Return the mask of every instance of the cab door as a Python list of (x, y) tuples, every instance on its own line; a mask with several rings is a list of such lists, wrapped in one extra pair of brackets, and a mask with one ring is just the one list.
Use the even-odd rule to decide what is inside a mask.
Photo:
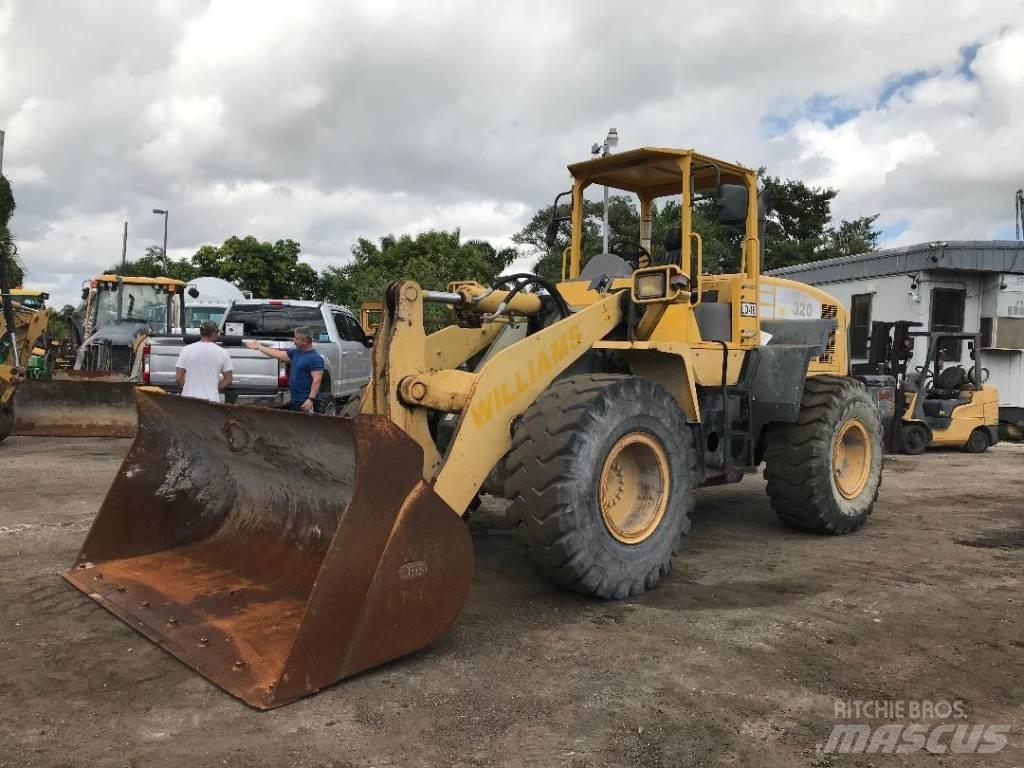
[(366, 336), (354, 317), (346, 311), (332, 308), (331, 312), (339, 337), (340, 360), (338, 373), (341, 392), (336, 393), (343, 397), (353, 395), (368, 382), (372, 365), (370, 351)]

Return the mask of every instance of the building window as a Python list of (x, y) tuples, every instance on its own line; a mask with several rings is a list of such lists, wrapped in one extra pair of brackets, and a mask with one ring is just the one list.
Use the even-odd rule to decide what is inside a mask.
[[(961, 289), (933, 288), (931, 302), (931, 329), (932, 333), (945, 332), (959, 332), (963, 331), (966, 292)], [(948, 339), (943, 341), (940, 348), (944, 351), (946, 362), (959, 362), (961, 358), (962, 339)]]
[(851, 299), (851, 309), (849, 333), (850, 337), (850, 356), (857, 359), (867, 359), (868, 355), (867, 349), (868, 339), (870, 335), (871, 315), (872, 295), (871, 293), (853, 295)]
[(984, 348), (988, 348), (992, 347), (993, 318), (989, 317), (981, 317), (980, 327), (981, 345)]

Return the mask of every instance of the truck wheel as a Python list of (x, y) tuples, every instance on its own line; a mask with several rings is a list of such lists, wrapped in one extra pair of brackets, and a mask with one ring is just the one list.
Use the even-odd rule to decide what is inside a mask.
[(963, 449), (969, 453), (983, 453), (990, 447), (991, 443), (990, 437), (988, 431), (982, 428), (976, 428), (970, 435)]
[(835, 376), (820, 376), (806, 380), (800, 413), (795, 423), (774, 425), (768, 434), (765, 452), (767, 489), (772, 507), (783, 522), (802, 531), (833, 534), (848, 534), (863, 525), (872, 510), (880, 485), (883, 454), (881, 425), (877, 407), (862, 384), (850, 378)]
[(604, 598), (623, 599), (655, 587), (671, 570), (671, 562), (689, 525), (689, 513), (693, 505), (697, 461), (691, 431), (675, 400), (661, 387), (648, 380), (624, 375), (582, 375), (563, 379), (544, 392), (518, 422), (507, 461), (506, 497), (512, 501), (507, 513), (527, 557), (548, 580), (563, 588)]
[(13, 432), (14, 422), (14, 406), (12, 401), (8, 406), (0, 406), (0, 441), (4, 440)]
[(927, 428), (921, 424), (912, 423), (900, 425), (900, 445), (902, 452), (908, 455), (920, 455), (924, 453), (928, 447), (931, 441), (931, 436)]

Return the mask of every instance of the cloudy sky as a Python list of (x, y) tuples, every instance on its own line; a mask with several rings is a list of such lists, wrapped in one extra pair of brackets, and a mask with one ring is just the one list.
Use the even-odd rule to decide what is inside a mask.
[(170, 208), (170, 255), (181, 256), (234, 234), (297, 239), (315, 267), (344, 263), (355, 238), (444, 227), (501, 243), (567, 183), (566, 164), (583, 158), (612, 125), (621, 133), (620, 149), (646, 145), (686, 147), (841, 190), (834, 211), (841, 218), (880, 212), (887, 246), (930, 239), (1013, 238), (1013, 191), (1024, 184), (1024, 0), (993, 2), (718, 2), (466, 2), (183, 0), (0, 0), (0, 128), (7, 131), (4, 170), (14, 185), (18, 208), (13, 224), (31, 284), (49, 289), (57, 302), (72, 301), (82, 280), (119, 260), (122, 221), (130, 221), (129, 255), (137, 256), (162, 237), (162, 224), (151, 208)]

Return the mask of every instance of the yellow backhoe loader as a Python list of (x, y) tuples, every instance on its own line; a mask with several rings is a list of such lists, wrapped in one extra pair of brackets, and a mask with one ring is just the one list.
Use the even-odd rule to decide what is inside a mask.
[(142, 346), (153, 331), (170, 334), (180, 329), (185, 314), (184, 297), (185, 283), (170, 278), (126, 277), (106, 273), (95, 278), (84, 288), (83, 341), (78, 349), (73, 370), (58, 370), (48, 381), (34, 381), (19, 392), (15, 434), (42, 436), (134, 436), (136, 430), (135, 387), (141, 378)]
[[(139, 392), (139, 431), (72, 569), (64, 575), (71, 583), (218, 685), (256, 708), (271, 708), (308, 695), (336, 681), (427, 646), (448, 631), (469, 595), (475, 569), (472, 542), (461, 517), (475, 505), (482, 485), (503, 487), (524, 553), (544, 577), (564, 588), (607, 600), (640, 595), (666, 578), (687, 529), (698, 486), (739, 480), (764, 462), (769, 502), (784, 523), (811, 533), (844, 534), (861, 527), (873, 509), (881, 478), (882, 451), (879, 412), (863, 384), (847, 377), (847, 314), (837, 301), (813, 287), (760, 275), (757, 172), (685, 150), (647, 148), (572, 165), (571, 238), (560, 283), (513, 274), (488, 287), (464, 281), (433, 292), (405, 279), (389, 286), (376, 336), (372, 379), (357, 417), (328, 419)], [(642, 209), (637, 254), (598, 254), (581, 269), (584, 191), (593, 184), (637, 194)], [(702, 240), (691, 224), (696, 195), (713, 198), (720, 221), (740, 231), (736, 274), (703, 274)], [(668, 195), (681, 202), (681, 220), (662, 263), (651, 264), (651, 203)], [(453, 324), (427, 336), (423, 328), (424, 305), (444, 303), (453, 309)]]
[(16, 299), (25, 297), (21, 291), (15, 296), (9, 286), (7, 266), (7, 253), (0, 243), (0, 442), (12, 433), (15, 420), (14, 393), (27, 379), (27, 366), (36, 343), (45, 333), (48, 321), (47, 312), (44, 306), (34, 306), (31, 300), (21, 303)]

